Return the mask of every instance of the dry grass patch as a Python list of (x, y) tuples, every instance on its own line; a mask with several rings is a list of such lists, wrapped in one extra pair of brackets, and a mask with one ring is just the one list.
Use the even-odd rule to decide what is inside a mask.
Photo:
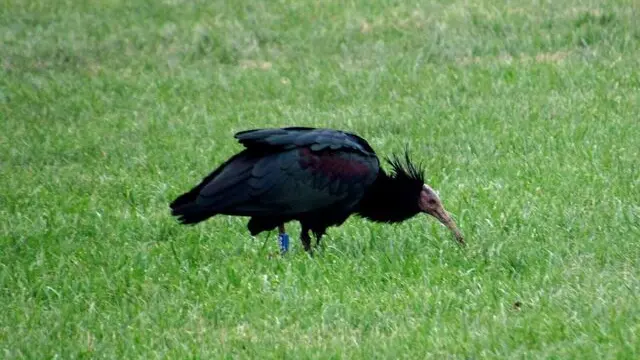
[(245, 69), (254, 69), (266, 71), (271, 70), (273, 66), (271, 62), (258, 60), (250, 60), (246, 59), (244, 60), (240, 60), (239, 64), (240, 68)]
[(556, 52), (543, 52), (533, 55), (521, 54), (518, 56), (514, 56), (506, 54), (495, 56), (480, 56), (464, 57), (457, 60), (457, 64), (461, 65), (480, 64), (490, 64), (494, 63), (501, 64), (511, 64), (516, 62), (521, 63), (528, 63), (532, 62), (539, 63), (561, 63), (572, 53), (569, 51), (558, 51)]

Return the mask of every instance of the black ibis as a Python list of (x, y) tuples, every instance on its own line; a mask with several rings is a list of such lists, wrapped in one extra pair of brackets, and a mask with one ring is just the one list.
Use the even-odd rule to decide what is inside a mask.
[(265, 231), (277, 228), (283, 233), (285, 223), (296, 220), (301, 224), (301, 241), (306, 251), (311, 251), (311, 239), (309, 232), (313, 233), (318, 245), (328, 226), (340, 226), (352, 213), (375, 222), (394, 223), (404, 221), (420, 213), (431, 215), (449, 228), (461, 245), (465, 244), (462, 234), (443, 206), (437, 194), (424, 180), (424, 171), (412, 162), (406, 152), (404, 161), (396, 156), (386, 159), (392, 170), (388, 173), (384, 171), (375, 152), (365, 139), (352, 133), (337, 130), (302, 127), (248, 130), (236, 133), (235, 137), (245, 148), (233, 156), (206, 177), (194, 188), (176, 198), (169, 206), (181, 224), (195, 224), (219, 214), (251, 217), (247, 228), (253, 236)]

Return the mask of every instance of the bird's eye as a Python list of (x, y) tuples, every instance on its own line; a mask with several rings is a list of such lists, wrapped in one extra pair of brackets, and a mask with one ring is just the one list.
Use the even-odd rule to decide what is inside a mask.
[(434, 199), (429, 199), (428, 202), (429, 204), (434, 205), (436, 204), (436, 200)]

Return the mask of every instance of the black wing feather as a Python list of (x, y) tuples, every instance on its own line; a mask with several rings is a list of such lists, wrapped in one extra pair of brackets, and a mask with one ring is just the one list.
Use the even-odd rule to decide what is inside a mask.
[(354, 135), (334, 130), (303, 128), (293, 128), (253, 130), (237, 133), (236, 137), (246, 148), (204, 179), (199, 185), (172, 203), (173, 214), (180, 217), (182, 223), (196, 223), (216, 214), (250, 216), (277, 216), (292, 217), (341, 204), (352, 208), (363, 195), (366, 187), (374, 181), (379, 169), (379, 162), (374, 152), (365, 140)]
[(359, 152), (368, 155), (374, 155), (375, 151), (370, 146), (367, 141), (357, 135), (347, 132), (329, 129), (318, 129), (302, 127), (286, 127), (288, 128), (270, 129), (259, 129), (244, 131), (236, 133), (234, 137), (247, 148), (252, 148), (264, 150), (284, 150), (299, 147), (304, 147), (311, 146), (313, 151), (320, 151), (327, 148), (335, 150), (342, 149), (347, 149)]

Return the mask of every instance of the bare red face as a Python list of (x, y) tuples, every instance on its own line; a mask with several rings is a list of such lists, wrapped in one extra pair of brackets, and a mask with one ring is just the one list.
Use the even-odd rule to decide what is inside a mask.
[(438, 196), (432, 188), (425, 184), (420, 194), (419, 203), (419, 208), (424, 212), (436, 218), (453, 232), (458, 242), (463, 245), (465, 244), (464, 239), (456, 224), (444, 208)]

